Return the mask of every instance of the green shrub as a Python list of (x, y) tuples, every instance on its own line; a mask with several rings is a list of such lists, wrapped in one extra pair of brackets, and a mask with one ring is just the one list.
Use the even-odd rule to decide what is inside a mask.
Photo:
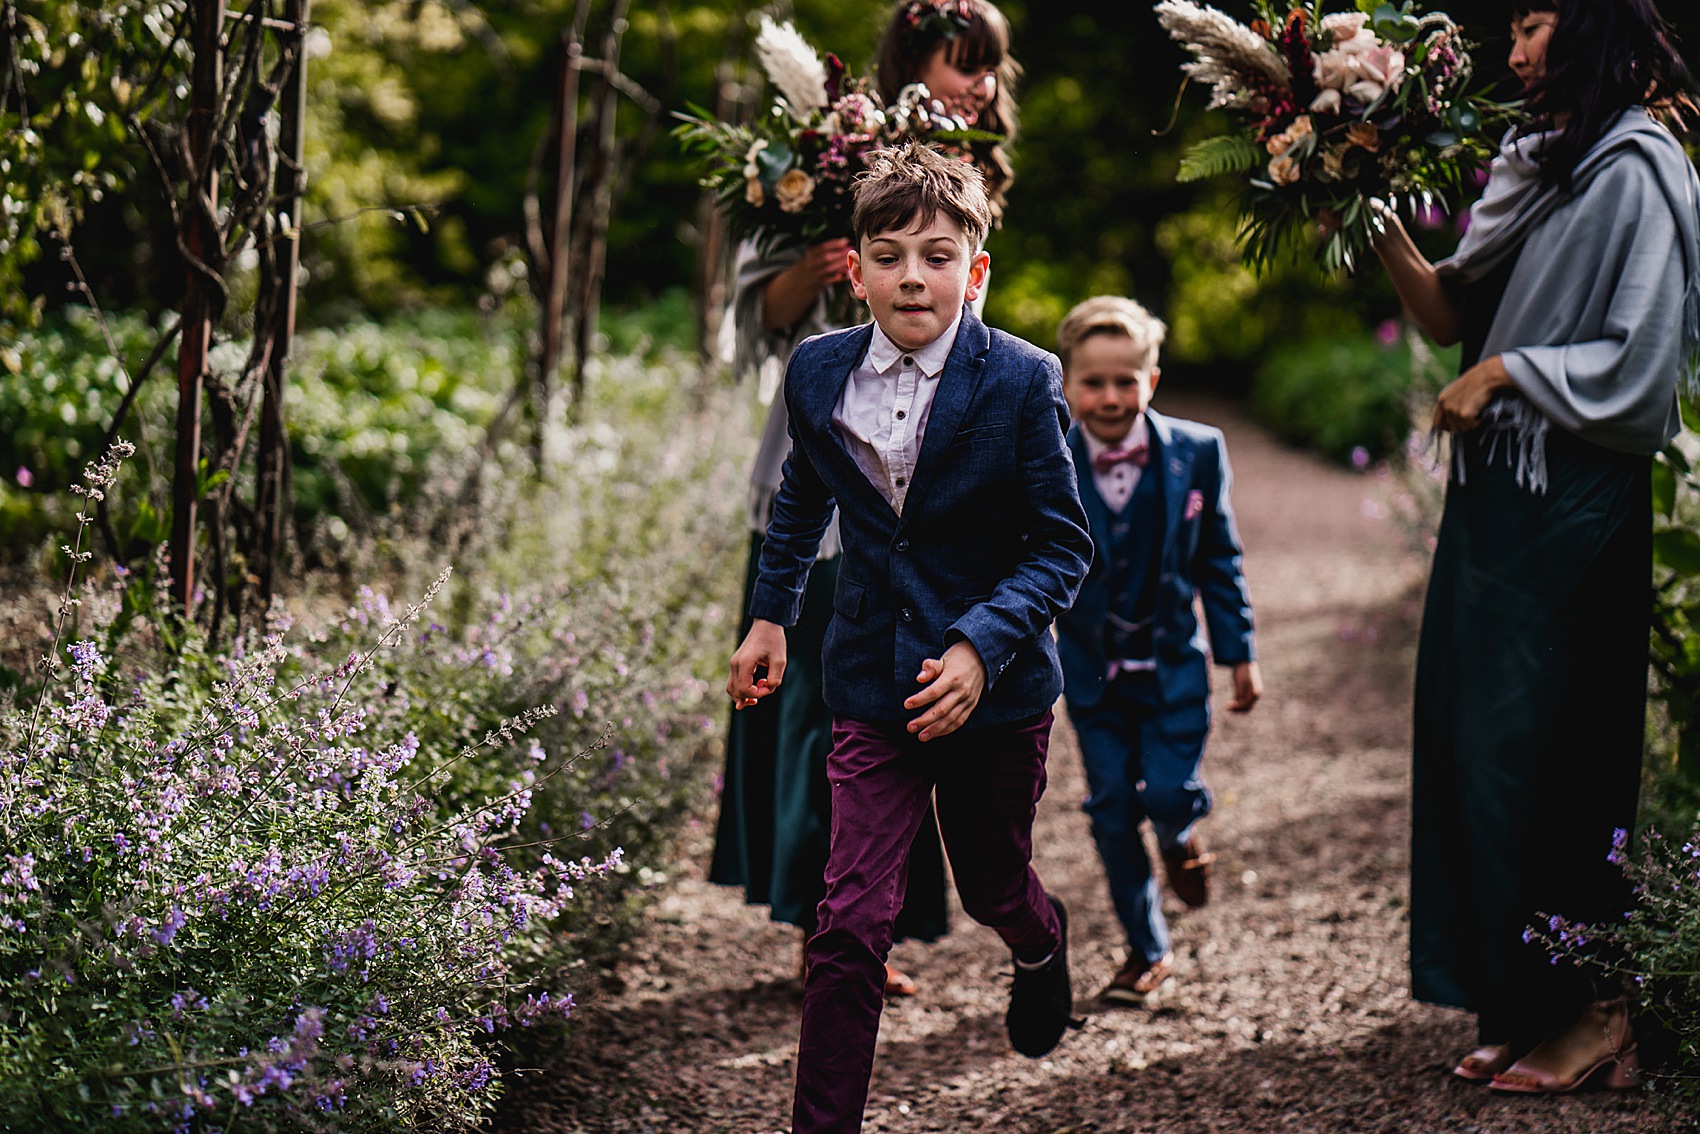
[(1333, 459), (1362, 465), (1398, 454), (1404, 449), (1412, 427), (1413, 399), (1429, 400), (1455, 371), (1456, 353), (1437, 354), (1413, 332), (1387, 322), (1373, 335), (1330, 336), (1273, 351), (1257, 372), (1251, 400), (1252, 412), (1283, 440), (1312, 449)]

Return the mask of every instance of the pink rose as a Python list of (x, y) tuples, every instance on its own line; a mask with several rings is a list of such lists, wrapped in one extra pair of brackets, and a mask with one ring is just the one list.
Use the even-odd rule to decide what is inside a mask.
[(1268, 166), (1268, 173), (1271, 179), (1278, 185), (1287, 185), (1295, 183), (1300, 179), (1300, 173), (1298, 163), (1289, 155), (1283, 154), (1272, 159)]

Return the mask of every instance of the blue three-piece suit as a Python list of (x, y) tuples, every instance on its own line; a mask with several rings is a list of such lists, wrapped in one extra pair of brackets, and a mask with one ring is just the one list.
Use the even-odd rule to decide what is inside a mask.
[[(1149, 456), (1131, 498), (1120, 512), (1112, 512), (1095, 485), (1087, 444), (1078, 424), (1067, 435), (1096, 551), (1091, 569), (1071, 609), (1057, 619), (1058, 641), (1069, 713), (1077, 732), (1090, 790), (1086, 807), (1117, 912), (1134, 950), (1152, 963), (1169, 951), (1168, 929), (1161, 913), (1156, 879), (1139, 831), (1142, 820), (1150, 818), (1164, 851), (1183, 845), (1211, 803), (1199, 769), (1209, 722), (1208, 657), (1228, 666), (1255, 658), (1252, 611), (1241, 569), (1242, 551), (1229, 501), (1231, 475), (1222, 435), (1217, 429), (1148, 412)], [(1195, 594), (1202, 602), (1210, 650), (1194, 609)]]

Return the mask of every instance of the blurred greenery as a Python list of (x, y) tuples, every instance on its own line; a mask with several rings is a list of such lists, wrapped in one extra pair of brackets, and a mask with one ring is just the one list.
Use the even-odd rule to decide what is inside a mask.
[(1362, 466), (1402, 455), (1412, 431), (1415, 400), (1427, 402), (1456, 371), (1457, 349), (1436, 353), (1417, 334), (1390, 320), (1371, 334), (1358, 329), (1332, 338), (1319, 338), (1274, 349), (1260, 367), (1250, 403), (1255, 413), (1281, 438), (1339, 461)]
[[(1198, 90), (1180, 88), (1181, 53), (1143, 6), (1090, 2), (1043, 6), (1006, 0), (1017, 56), (1024, 64), (1022, 126), (1007, 224), (989, 243), (997, 268), (988, 306), (992, 320), (1045, 344), (1068, 305), (1100, 290), (1131, 293), (1177, 325), (1173, 365), (1193, 367), (1243, 388), (1250, 360), (1269, 345), (1386, 317), (1395, 305), (1380, 272), (1322, 286), (1304, 266), (1258, 281), (1239, 272), (1227, 245), (1232, 209), (1221, 185), (1175, 183), (1174, 172), (1184, 146), (1224, 127)], [(523, 199), (531, 165), (548, 122), (563, 30), (575, 0), (518, 0), (481, 4), (452, 0), (315, 0), (310, 44), (307, 224), (352, 218), (308, 230), (303, 256), (308, 279), (303, 319), (321, 326), (426, 306), (500, 298), (522, 283)], [(155, 313), (174, 304), (182, 282), (148, 159), (124, 121), (126, 111), (170, 125), (179, 116), (186, 50), (177, 43), (157, 84), (144, 84), (184, 12), (184, 0), (37, 0), (19, 3), (14, 48), (27, 98), (27, 122), (12, 99), (1, 112), (0, 291), (11, 317), (68, 302), (65, 269), (41, 244), (48, 219), (74, 223), (78, 252), (104, 305)], [(611, 232), (606, 296), (616, 306), (643, 306), (692, 280), (697, 192), (690, 162), (663, 136), (635, 172)], [(621, 63), (636, 84), (711, 106), (729, 30), (755, 9), (743, 0), (634, 4)], [(865, 68), (888, 10), (884, 4), (796, 0), (780, 6), (814, 44)], [(1446, 6), (1482, 44), (1476, 56), (1483, 79), (1503, 77), (1508, 11), (1502, 0), (1458, 0)], [(1700, 10), (1665, 4), (1690, 43), (1700, 41)], [(668, 20), (676, 36), (676, 81), (669, 82), (661, 29)], [(591, 44), (596, 46), (608, 5), (592, 5)], [(397, 218), (397, 210), (425, 205), (420, 223)], [(1436, 233), (1433, 251), (1445, 251), (1451, 237)], [(625, 129), (638, 111), (625, 103)]]

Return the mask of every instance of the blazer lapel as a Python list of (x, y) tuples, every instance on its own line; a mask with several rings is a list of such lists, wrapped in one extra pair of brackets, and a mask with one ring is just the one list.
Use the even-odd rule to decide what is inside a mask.
[(927, 420), (926, 430), (909, 494), (912, 499), (924, 499), (924, 487), (959, 429), (978, 389), (989, 347), (989, 331), (965, 304), (956, 338), (942, 373)]
[(1147, 410), (1146, 417), (1162, 463), (1162, 484), (1164, 499), (1164, 509), (1162, 555), (1167, 558), (1175, 543), (1175, 537), (1183, 515), (1188, 491), (1191, 484), (1191, 470), (1195, 455), (1190, 446), (1179, 441), (1167, 422), (1160, 414)]
[(1067, 439), (1074, 460), (1081, 501), (1087, 514), (1094, 545), (1099, 551), (1093, 558), (1092, 567), (1095, 571), (1102, 564), (1110, 546), (1109, 519), (1108, 507), (1097, 488), (1088, 447), (1085, 441), (1082, 427), (1077, 423), (1070, 427)]

